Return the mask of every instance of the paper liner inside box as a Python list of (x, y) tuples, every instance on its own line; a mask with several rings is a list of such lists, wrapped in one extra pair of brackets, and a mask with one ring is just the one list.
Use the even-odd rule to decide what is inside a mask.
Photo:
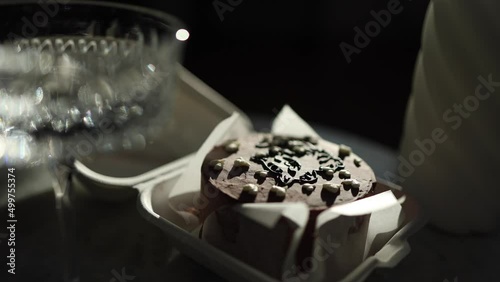
[[(265, 230), (270, 231), (285, 220), (290, 223), (293, 229), (286, 255), (282, 262), (282, 273), (281, 278), (286, 281), (299, 281), (294, 279), (313, 281), (319, 281), (329, 278), (337, 280), (359, 265), (367, 256), (372, 254), (382, 247), (400, 227), (404, 217), (401, 205), (391, 191), (375, 195), (347, 204), (336, 205), (324, 211), (317, 217), (316, 230), (317, 237), (314, 243), (312, 256), (301, 263), (303, 268), (313, 270), (309, 273), (303, 273), (297, 278), (296, 257), (296, 251), (307, 224), (308, 210), (306, 204), (288, 203), (263, 203), (237, 204), (230, 208), (238, 213), (243, 219), (256, 223)], [(200, 190), (201, 168), (205, 156), (217, 145), (228, 139), (244, 136), (251, 133), (252, 129), (236, 113), (220, 123), (213, 131), (195, 155), (178, 181), (169, 194), (169, 203), (173, 210), (185, 219), (186, 224), (185, 229), (193, 230), (200, 225), (199, 220), (189, 209), (195, 209), (202, 205), (199, 201), (198, 195)], [(320, 136), (288, 106), (285, 106), (273, 122), (272, 129), (272, 134), (295, 136)], [(349, 232), (359, 219), (363, 219), (356, 232)], [(239, 242), (243, 247), (245, 242)]]
[(199, 208), (205, 203), (200, 203), (198, 195), (200, 191), (201, 169), (204, 158), (213, 148), (217, 144), (224, 140), (240, 136), (244, 136), (252, 132), (252, 128), (250, 128), (246, 120), (240, 117), (239, 113), (233, 113), (232, 116), (224, 120), (217, 125), (190, 161), (184, 172), (172, 189), (168, 197), (171, 208), (184, 218), (186, 226), (183, 226), (184, 229), (191, 230), (199, 226), (199, 220), (194, 214), (190, 212), (190, 208)]
[[(387, 191), (347, 204), (334, 206), (324, 211), (318, 216), (316, 224), (316, 235), (312, 255), (303, 261), (303, 267), (310, 268), (317, 267), (311, 272), (312, 281), (337, 281), (348, 274), (365, 260), (369, 256), (373, 255), (384, 246), (403, 224), (404, 216), (401, 204), (391, 191)], [(350, 231), (355, 227), (355, 232)]]
[(309, 209), (305, 203), (250, 203), (248, 204), (240, 204), (222, 207), (210, 215), (205, 221), (203, 228), (202, 239), (214, 246), (238, 258), (249, 265), (254, 267), (275, 278), (282, 277), (282, 269), (291, 268), (295, 263), (295, 256), (303, 233), (308, 221)]

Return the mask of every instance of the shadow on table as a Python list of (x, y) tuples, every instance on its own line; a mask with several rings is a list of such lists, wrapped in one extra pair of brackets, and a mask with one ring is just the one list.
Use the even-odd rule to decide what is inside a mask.
[[(84, 191), (76, 189), (76, 211), (78, 220), (77, 231), (78, 256), (82, 282), (135, 281), (195, 281), (208, 278), (212, 281), (223, 281), (214, 274), (187, 258), (177, 253), (169, 243), (161, 230), (144, 220), (137, 211), (135, 199), (114, 203), (99, 201)], [(54, 194), (49, 188), (47, 191), (34, 195), (16, 203), (16, 216), (18, 220), (16, 227), (16, 281), (42, 281), (46, 282), (59, 281), (62, 276), (61, 261), (59, 256), (61, 239), (54, 206)], [(8, 252), (7, 240), (1, 239), (0, 247), (2, 256)], [(0, 209), (0, 218), (7, 219), (7, 207)]]

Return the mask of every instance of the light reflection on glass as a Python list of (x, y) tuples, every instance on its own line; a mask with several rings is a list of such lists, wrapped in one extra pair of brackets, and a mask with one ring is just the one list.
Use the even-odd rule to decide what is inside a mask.
[(180, 41), (186, 41), (189, 37), (190, 36), (189, 32), (185, 29), (179, 29), (176, 33), (176, 38)]

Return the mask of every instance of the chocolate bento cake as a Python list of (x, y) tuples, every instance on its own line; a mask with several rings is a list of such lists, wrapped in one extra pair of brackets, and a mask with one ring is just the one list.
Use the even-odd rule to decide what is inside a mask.
[[(329, 142), (320, 138), (305, 136), (300, 137), (280, 136), (263, 133), (253, 133), (240, 138), (228, 140), (216, 146), (206, 155), (201, 169), (202, 175), (200, 196), (205, 205), (198, 211), (200, 220), (203, 224), (201, 238), (213, 245), (274, 277), (280, 277), (282, 271), (281, 266), (291, 239), (291, 223), (279, 222), (274, 230), (270, 230), (239, 216), (231, 210), (232, 206), (244, 203), (286, 203), (303, 202), (309, 207), (309, 219), (296, 254), (297, 261), (311, 253), (316, 217), (323, 211), (335, 205), (349, 203), (368, 196), (374, 191), (376, 180), (373, 170), (358, 156), (352, 152), (350, 147)], [(268, 238), (258, 238), (264, 236)]]

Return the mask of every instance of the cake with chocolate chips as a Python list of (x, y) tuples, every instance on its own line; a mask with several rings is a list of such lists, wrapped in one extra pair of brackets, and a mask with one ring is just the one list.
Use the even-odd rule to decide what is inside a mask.
[[(290, 223), (283, 222), (275, 226), (281, 230), (266, 230), (251, 222), (236, 215), (229, 207), (242, 203), (303, 202), (309, 207), (309, 221), (297, 252), (297, 259), (310, 255), (316, 217), (320, 213), (334, 205), (352, 202), (367, 196), (373, 192), (376, 178), (371, 168), (358, 156), (351, 151), (350, 147), (329, 142), (322, 139), (308, 136), (298, 137), (279, 136), (261, 133), (254, 133), (248, 136), (227, 141), (213, 148), (206, 156), (201, 169), (202, 173), (200, 202), (204, 203), (199, 211), (200, 221), (204, 223), (201, 235), (202, 239), (231, 254), (274, 277), (280, 277), (283, 271), (280, 264), (286, 255), (287, 247), (290, 242)], [(254, 243), (245, 238), (249, 233), (253, 233)], [(271, 242), (269, 235), (273, 237), (275, 242)], [(266, 235), (269, 238), (258, 238)]]

